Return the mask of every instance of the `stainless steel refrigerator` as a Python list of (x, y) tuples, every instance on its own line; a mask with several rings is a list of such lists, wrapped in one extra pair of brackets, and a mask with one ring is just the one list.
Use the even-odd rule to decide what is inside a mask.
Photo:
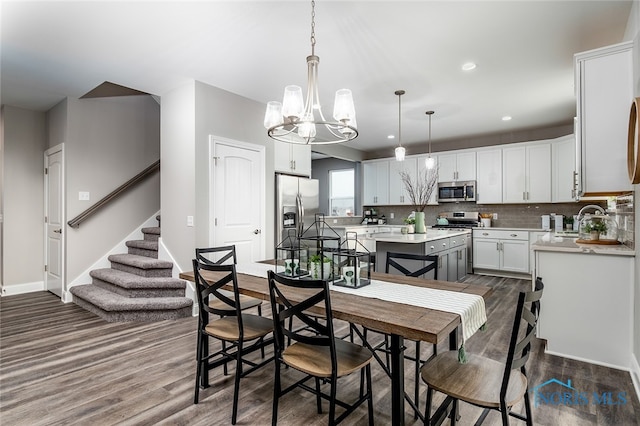
[(276, 245), (280, 244), (287, 236), (290, 230), (295, 230), (296, 235), (300, 235), (306, 229), (313, 224), (315, 216), (319, 211), (319, 181), (317, 180), (280, 174), (276, 174), (276, 226), (275, 241)]

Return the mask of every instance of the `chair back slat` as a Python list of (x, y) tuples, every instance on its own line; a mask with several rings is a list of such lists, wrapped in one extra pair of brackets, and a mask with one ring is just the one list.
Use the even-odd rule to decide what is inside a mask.
[[(385, 272), (389, 273), (391, 266), (406, 276), (419, 277), (433, 270), (434, 272), (434, 279), (437, 279), (437, 275), (438, 255), (425, 255), (409, 253), (393, 252), (387, 252)], [(398, 262), (396, 259), (410, 260), (413, 265), (420, 265), (419, 267), (410, 269), (406, 266)]]
[[(525, 365), (528, 359), (532, 340), (535, 335), (540, 307), (540, 301), (544, 287), (541, 277), (537, 277), (535, 283), (534, 291), (522, 292), (519, 294), (510, 341), (500, 394), (502, 401), (506, 397), (511, 371), (515, 369), (520, 369), (524, 375), (525, 371)], [(522, 322), (526, 323), (526, 330), (523, 337), (519, 340), (520, 331)]]
[[(235, 245), (231, 245), (229, 246), (225, 246), (205, 248), (196, 248), (195, 251), (196, 255), (196, 259), (202, 263), (215, 265), (228, 264), (231, 259), (233, 264), (237, 264), (237, 260), (235, 248)], [(212, 259), (208, 256), (215, 257)]]
[[(274, 325), (274, 336), (276, 356), (280, 356), (285, 347), (286, 337), (290, 338), (292, 342), (298, 342), (311, 345), (328, 347), (330, 351), (333, 369), (337, 369), (336, 353), (334, 339), (333, 321), (332, 317), (328, 284), (325, 280), (298, 280), (284, 277), (269, 270), (268, 276), (270, 300)], [(317, 318), (310, 315), (308, 309), (319, 304), (324, 305), (325, 313), (323, 320), (325, 324), (320, 323)], [(305, 332), (298, 328), (298, 331), (288, 329), (285, 325), (288, 319), (292, 317), (302, 322), (307, 326)], [(301, 292), (296, 289), (305, 289), (303, 297)]]
[[(221, 316), (237, 316), (240, 323), (242, 322), (241, 313), (241, 306), (239, 300), (239, 294), (237, 282), (236, 268), (234, 264), (225, 265), (211, 264), (201, 262), (196, 259), (192, 260), (196, 286), (196, 292), (198, 300), (199, 311), (202, 318), (208, 321), (208, 314), (213, 314)], [(218, 308), (211, 307), (208, 302), (211, 295), (212, 296), (224, 303), (224, 307)], [(203, 271), (209, 271), (217, 273), (215, 282), (203, 276)], [(221, 289), (230, 283), (232, 284), (232, 288), (231, 297)]]

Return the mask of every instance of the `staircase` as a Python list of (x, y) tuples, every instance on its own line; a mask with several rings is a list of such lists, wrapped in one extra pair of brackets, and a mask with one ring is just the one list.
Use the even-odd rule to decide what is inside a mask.
[(185, 297), (186, 282), (172, 277), (173, 262), (158, 260), (158, 239), (160, 235), (160, 227), (142, 228), (143, 240), (127, 241), (128, 253), (111, 255), (107, 258), (111, 263), (111, 268), (91, 270), (92, 284), (76, 286), (70, 289), (75, 303), (109, 322), (155, 321), (192, 316), (192, 299)]

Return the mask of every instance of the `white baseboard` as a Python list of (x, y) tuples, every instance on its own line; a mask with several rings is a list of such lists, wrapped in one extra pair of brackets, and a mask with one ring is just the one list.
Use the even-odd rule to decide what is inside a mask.
[(640, 365), (637, 358), (636, 358), (635, 354), (631, 354), (631, 369), (630, 373), (637, 397), (640, 401)]
[(630, 368), (627, 366), (622, 366), (609, 363), (602, 362), (580, 357), (573, 356), (562, 353), (551, 351), (545, 349), (545, 353), (548, 354), (570, 359), (596, 365), (605, 366), (603, 367), (611, 368), (624, 371), (630, 371)]
[[(173, 256), (164, 244), (161, 236), (158, 241), (158, 258), (161, 260), (171, 261), (174, 266), (172, 272), (172, 276), (175, 278), (179, 278), (179, 274), (183, 272)], [(198, 316), (198, 304), (196, 295), (195, 291), (195, 287), (194, 282), (186, 281), (187, 285), (185, 291), (185, 297), (191, 298), (193, 301), (193, 305), (192, 316)]]
[(66, 294), (70, 288), (79, 285), (89, 284), (93, 281), (90, 275), (91, 270), (106, 268), (110, 268), (111, 265), (108, 259), (109, 256), (113, 254), (120, 254), (128, 252), (128, 247), (126, 246), (126, 242), (132, 240), (138, 240), (143, 238), (142, 228), (157, 226), (157, 215), (161, 213), (158, 211), (112, 248), (93, 264), (69, 283), (67, 285)]
[(0, 294), (0, 296), (9, 296), (28, 293), (40, 291), (45, 291), (44, 285), (44, 281), (38, 281), (36, 282), (24, 283), (9, 285), (3, 285)]

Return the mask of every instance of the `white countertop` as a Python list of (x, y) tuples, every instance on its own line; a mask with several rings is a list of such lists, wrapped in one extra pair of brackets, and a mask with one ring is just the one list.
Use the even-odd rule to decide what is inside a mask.
[(441, 229), (427, 229), (427, 232), (423, 234), (404, 234), (397, 232), (371, 234), (368, 238), (377, 241), (384, 242), (403, 243), (418, 244), (459, 235), (470, 235), (470, 231), (465, 231)]
[(592, 254), (609, 255), (628, 256), (635, 257), (635, 251), (624, 245), (609, 245), (587, 244), (582, 244), (576, 243), (576, 238), (558, 237), (553, 235), (553, 233), (547, 233), (532, 245), (530, 249), (540, 251), (548, 251)]

